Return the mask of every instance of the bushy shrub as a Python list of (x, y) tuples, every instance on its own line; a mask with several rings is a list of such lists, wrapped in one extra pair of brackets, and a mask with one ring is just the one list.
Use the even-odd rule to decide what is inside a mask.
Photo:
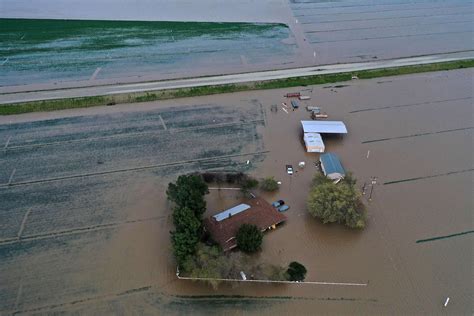
[(227, 173), (226, 176), (226, 181), (231, 184), (238, 184), (242, 182), (245, 177), (245, 174), (241, 172), (237, 172), (239, 173)]
[(183, 271), (189, 276), (195, 278), (208, 278), (207, 282), (216, 288), (221, 281), (216, 279), (226, 278), (231, 268), (231, 263), (226, 256), (221, 253), (218, 247), (214, 246), (209, 246), (199, 243), (194, 256), (188, 256), (183, 265)]
[(243, 224), (239, 229), (236, 235), (237, 242), (237, 246), (243, 251), (249, 253), (255, 252), (260, 249), (263, 239), (263, 234), (257, 226), (248, 224)]
[(278, 190), (279, 186), (277, 182), (274, 178), (275, 177), (266, 177), (268, 178), (263, 179), (260, 184), (260, 188), (265, 191), (272, 192)]
[(304, 281), (307, 272), (306, 267), (299, 263), (294, 261), (290, 263), (288, 268), (287, 271), (288, 280), (291, 281)]
[(246, 192), (251, 191), (249, 190), (253, 189), (257, 188), (259, 183), (258, 180), (255, 179), (250, 177), (248, 177), (242, 182), (241, 186), (243, 191)]
[(202, 177), (204, 182), (209, 183), (213, 182), (215, 178), (215, 174), (214, 173), (206, 172), (201, 174)]

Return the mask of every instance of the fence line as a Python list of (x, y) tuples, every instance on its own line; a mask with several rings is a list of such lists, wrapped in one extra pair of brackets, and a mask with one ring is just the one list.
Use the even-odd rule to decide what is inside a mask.
[(345, 286), (367, 286), (369, 283), (362, 283), (340, 282), (336, 282), (314, 281), (301, 281), (303, 282), (295, 281), (286, 281), (264, 280), (250, 280), (234, 279), (214, 278), (210, 278), (188, 277), (183, 277), (179, 275), (179, 271), (178, 269), (176, 275), (178, 279), (182, 280), (205, 281), (212, 281), (235, 282), (242, 282), (265, 283), (289, 284), (313, 285), (322, 285)]

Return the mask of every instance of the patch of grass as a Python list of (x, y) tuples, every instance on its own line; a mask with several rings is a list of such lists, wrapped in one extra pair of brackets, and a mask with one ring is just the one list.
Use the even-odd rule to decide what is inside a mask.
[(340, 73), (336, 74), (318, 75), (313, 76), (303, 77), (288, 78), (284, 79), (273, 80), (262, 82), (256, 84), (256, 89), (272, 89), (290, 87), (304, 86), (313, 85), (318, 85), (330, 83), (341, 82), (351, 80), (352, 74), (350, 73)]
[[(248, 23), (182, 22), (148, 21), (115, 21), (81, 20), (37, 19), (0, 19), (0, 45), (0, 57), (10, 57), (21, 54), (30, 53), (49, 52), (58, 53), (55, 42), (68, 41), (68, 46), (62, 47), (62, 51), (70, 49), (92, 51), (126, 47), (143, 44), (149, 41), (158, 41), (162, 43), (167, 41), (171, 38), (175, 40), (184, 40), (199, 37), (204, 35), (212, 37), (229, 37), (233, 38), (244, 35), (261, 35), (267, 32), (276, 32), (287, 31), (288, 27), (284, 24), (278, 23)], [(133, 39), (138, 41), (134, 44), (128, 43), (125, 39)], [(38, 43), (47, 44), (39, 47)]]
[(133, 100), (133, 102), (144, 102), (151, 101), (159, 99), (158, 98), (157, 94), (153, 93), (147, 93), (144, 95), (140, 96), (136, 96)]
[(21, 113), (38, 112), (53, 111), (57, 110), (79, 108), (84, 108), (109, 104), (114, 102), (114, 97), (94, 96), (95, 97), (72, 98), (65, 99), (49, 100), (29, 102), (14, 104), (0, 105), (0, 115), (23, 114)]
[(357, 75), (361, 79), (366, 79), (437, 71), (441, 71), (474, 67), (474, 59), (456, 61), (421, 65), (408, 66), (370, 70), (365, 70), (352, 73), (345, 73), (321, 75), (272, 80), (260, 82), (237, 84), (233, 84), (176, 89), (172, 90), (164, 90), (152, 93), (151, 92), (143, 93), (120, 94), (112, 96), (101, 96), (52, 100), (38, 101), (1, 105), (0, 108), (0, 115), (6, 115), (19, 114), (31, 112), (50, 111), (66, 109), (79, 108), (126, 103), (148, 102), (152, 101), (179, 98), (236, 92), (254, 90), (275, 89), (279, 88), (326, 84), (331, 83), (349, 81), (353, 75)]
[(361, 79), (368, 79), (380, 77), (384, 77), (402, 75), (429, 72), (442, 71), (474, 67), (474, 59), (470, 59), (464, 60), (450, 62), (438, 63), (419, 65), (408, 66), (393, 68), (389, 68), (370, 70), (362, 71), (355, 74)]

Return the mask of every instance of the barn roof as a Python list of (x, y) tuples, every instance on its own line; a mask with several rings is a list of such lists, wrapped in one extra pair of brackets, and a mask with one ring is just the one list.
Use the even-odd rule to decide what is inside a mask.
[(345, 174), (345, 171), (337, 155), (333, 153), (325, 153), (320, 156), (320, 161), (325, 175), (338, 174), (342, 176), (346, 175)]
[(342, 121), (319, 121), (316, 120), (312, 121), (301, 121), (304, 133), (321, 133), (326, 134), (330, 133), (343, 134), (347, 134), (347, 129), (345, 125)]

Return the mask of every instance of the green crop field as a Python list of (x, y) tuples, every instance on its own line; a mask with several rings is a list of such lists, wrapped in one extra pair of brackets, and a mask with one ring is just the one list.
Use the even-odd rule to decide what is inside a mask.
[(270, 57), (281, 63), (293, 54), (293, 46), (281, 43), (290, 35), (288, 28), (281, 24), (230, 23), (174, 22), (95, 21), (55, 20), (0, 19), (0, 62), (2, 69), (0, 76), (0, 85), (24, 84), (42, 82), (89, 79), (98, 67), (102, 68), (96, 78), (109, 78), (152, 73), (186, 72), (188, 68), (205, 66), (211, 63), (218, 68), (233, 64), (238, 65), (242, 63), (241, 54), (249, 64), (263, 61)]

